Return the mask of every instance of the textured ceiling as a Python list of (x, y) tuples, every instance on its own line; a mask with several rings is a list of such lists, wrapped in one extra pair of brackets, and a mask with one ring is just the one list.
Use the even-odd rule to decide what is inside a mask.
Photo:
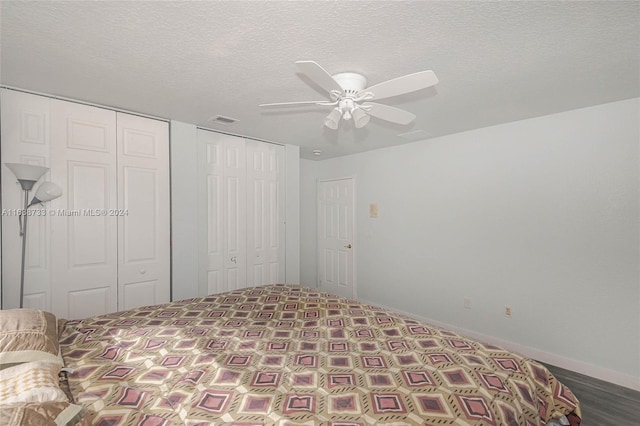
[[(1, 84), (130, 110), (269, 141), (300, 145), (303, 158), (313, 158), (312, 149), (323, 150), (322, 159), (408, 142), (397, 134), (421, 130), (432, 137), (608, 102), (640, 96), (640, 1), (558, 2), (460, 2), (456, 1), (376, 2), (150, 2), (134, 1), (68, 2), (22, 2), (1, 0)], [(405, 127), (373, 119), (363, 129), (355, 129), (350, 121), (334, 132), (321, 124), (329, 110), (317, 107), (263, 111), (257, 106), (261, 103), (323, 99), (323, 92), (297, 72), (294, 60), (315, 60), (331, 73), (354, 71), (366, 75), (370, 85), (410, 73), (432, 69), (441, 81), (433, 88), (380, 101), (416, 113), (417, 121)], [(240, 120), (227, 126), (206, 121), (217, 114)]]

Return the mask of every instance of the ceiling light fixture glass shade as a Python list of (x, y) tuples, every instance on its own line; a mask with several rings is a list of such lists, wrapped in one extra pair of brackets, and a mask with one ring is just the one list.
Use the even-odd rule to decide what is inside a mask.
[(355, 127), (357, 128), (361, 128), (365, 126), (370, 120), (370, 116), (363, 110), (360, 108), (354, 108), (351, 112), (351, 114), (353, 118)]
[(29, 191), (33, 186), (38, 179), (49, 169), (46, 167), (32, 165), (21, 163), (4, 163), (13, 173), (16, 177), (20, 183), (23, 190)]
[(43, 182), (38, 188), (33, 199), (29, 205), (33, 205), (50, 201), (59, 197), (62, 195), (62, 190), (57, 184), (50, 182)]
[(340, 120), (342, 116), (342, 112), (339, 107), (335, 107), (329, 114), (325, 119), (324, 122), (325, 126), (335, 131), (338, 127)]

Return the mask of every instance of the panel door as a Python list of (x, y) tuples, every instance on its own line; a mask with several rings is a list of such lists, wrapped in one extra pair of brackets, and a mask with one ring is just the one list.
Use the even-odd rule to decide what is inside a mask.
[(130, 309), (135, 307), (170, 302), (170, 241), (169, 164), (168, 123), (160, 121), (117, 112), (117, 162), (118, 184), (118, 208), (108, 214), (116, 216), (118, 223), (118, 310)]
[(62, 187), (64, 195), (50, 203), (56, 214), (52, 219), (52, 260), (53, 310), (56, 315), (69, 319), (79, 318), (117, 311), (117, 217), (108, 213), (117, 209), (116, 166), (116, 112), (64, 101), (51, 100), (51, 180)]
[(195, 207), (198, 209), (199, 237), (199, 294), (204, 295), (224, 292), (223, 247), (222, 189), (223, 171), (223, 143), (217, 140), (214, 133), (198, 129), (197, 133), (198, 173), (198, 183), (199, 205)]
[(218, 293), (246, 286), (246, 199), (245, 142), (243, 138), (198, 129), (197, 137), (198, 145), (198, 190), (200, 203), (197, 207), (199, 212), (199, 223), (202, 230), (199, 243), (200, 262), (199, 281), (199, 290), (201, 295)]
[(227, 290), (237, 289), (246, 287), (246, 154), (245, 139), (228, 135), (224, 135), (223, 156), (223, 203), (224, 261), (224, 274)]
[(352, 178), (335, 180), (321, 181), (318, 184), (318, 261), (319, 287), (323, 290), (331, 293), (350, 298), (355, 297), (354, 246), (354, 183)]
[(254, 286), (285, 282), (285, 260), (284, 185), (284, 146), (248, 140), (246, 144), (247, 156), (247, 286)]
[[(2, 163), (22, 163), (50, 167), (49, 118), (49, 98), (10, 90), (1, 89), (1, 153)], [(25, 265), (24, 307), (51, 311), (51, 269), (50, 246), (51, 224), (48, 204), (43, 206), (34, 206), (29, 211), (35, 215), (28, 217)], [(19, 307), (20, 292), (21, 240), (19, 233), (18, 211), (24, 207), (24, 194), (14, 175), (6, 166), (1, 165), (2, 191), (2, 286), (2, 307), (6, 309)], [(30, 201), (42, 181), (51, 181), (49, 171), (34, 186), (29, 195)]]

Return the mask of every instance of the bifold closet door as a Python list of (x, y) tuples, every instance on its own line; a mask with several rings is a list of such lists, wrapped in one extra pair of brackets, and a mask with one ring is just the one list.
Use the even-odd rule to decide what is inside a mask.
[(284, 213), (285, 209), (284, 200), (284, 146), (248, 140), (246, 141), (247, 163), (247, 286), (256, 286), (275, 283), (283, 283), (285, 279), (285, 228)]
[(246, 287), (246, 163), (245, 140), (239, 137), (198, 129), (197, 133), (198, 171), (198, 205), (191, 208), (198, 208), (199, 224), (201, 231), (199, 241), (199, 291), (202, 295), (218, 293)]
[(117, 112), (117, 185), (118, 209), (114, 213), (118, 221), (118, 306), (120, 310), (146, 305), (157, 304), (169, 302), (170, 288), (170, 238), (169, 169), (168, 123), (160, 121)]
[[(1, 89), (1, 154), (2, 163), (22, 163), (50, 167), (49, 114), (49, 98), (5, 89)], [(23, 192), (15, 176), (5, 165), (1, 165), (2, 197), (2, 309), (19, 308), (20, 291), (21, 239), (19, 233), (19, 224), (17, 211), (23, 208), (24, 199)], [(51, 255), (49, 250), (51, 234), (50, 215), (46, 214), (50, 206), (35, 206), (30, 209), (32, 213), (38, 211), (38, 215), (29, 216), (25, 260), (25, 274), (24, 307), (52, 311), (51, 302)], [(30, 194), (31, 198), (41, 182), (52, 180), (48, 171), (34, 187)]]
[[(28, 224), (24, 306), (52, 312), (62, 318), (73, 319), (113, 312), (139, 306), (168, 302), (170, 297), (170, 274), (169, 135), (167, 122), (112, 111), (101, 108), (3, 89), (2, 94), (2, 161), (46, 166), (51, 168), (30, 193), (30, 198), (43, 180), (54, 182), (62, 188), (62, 196), (42, 206), (32, 206)], [(21, 248), (17, 215), (3, 215), (2, 256), (3, 309), (19, 306), (19, 288)], [(23, 194), (15, 178), (6, 166), (2, 166), (2, 195), (3, 209), (22, 209)]]
[(116, 177), (116, 112), (69, 102), (51, 100), (51, 123), (50, 127), (51, 149), (51, 180), (62, 187), (63, 196), (49, 203), (57, 214), (51, 218), (52, 232), (52, 310), (59, 316), (65, 318), (79, 318), (117, 311), (117, 216), (110, 213), (118, 209)]
[(168, 302), (170, 293), (169, 271), (170, 257), (169, 222), (168, 125), (164, 122), (69, 102), (51, 100), (51, 180), (62, 187), (64, 195), (50, 204), (57, 214), (52, 219), (52, 310), (61, 317), (72, 319), (113, 312), (140, 306)]

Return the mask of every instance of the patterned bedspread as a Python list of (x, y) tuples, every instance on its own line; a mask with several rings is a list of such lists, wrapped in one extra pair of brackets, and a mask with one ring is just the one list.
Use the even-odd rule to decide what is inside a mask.
[(381, 308), (295, 286), (271, 285), (148, 307), (81, 320), (67, 322), (60, 338), (63, 359), (75, 372), (68, 377), (76, 401), (99, 413), (94, 422), (103, 425), (359, 425), (543, 425), (548, 419), (579, 411), (577, 399), (540, 364), (495, 346), (481, 343)]

